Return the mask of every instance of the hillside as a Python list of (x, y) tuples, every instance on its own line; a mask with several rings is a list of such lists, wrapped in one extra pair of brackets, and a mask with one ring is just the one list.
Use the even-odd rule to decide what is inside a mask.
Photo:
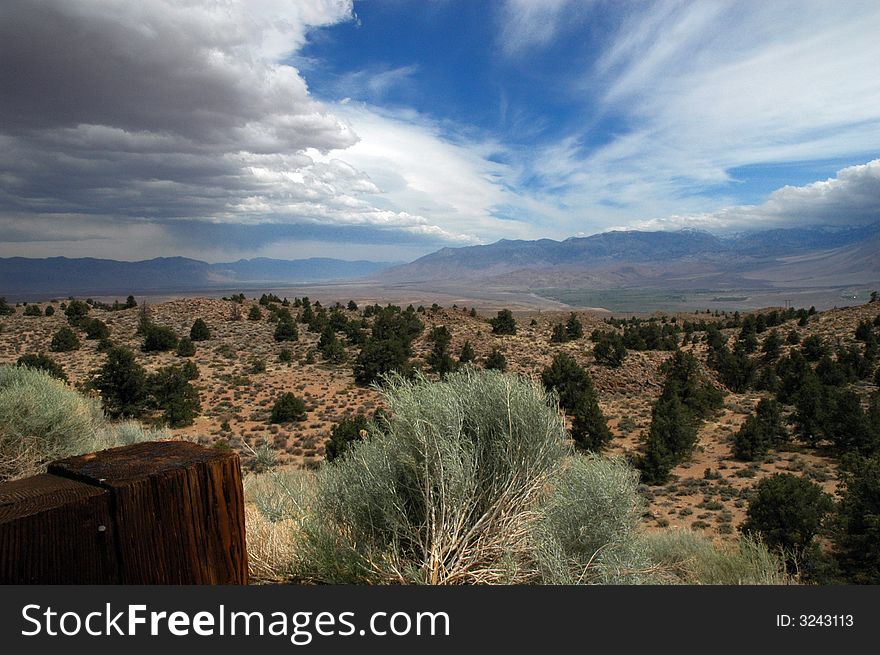
[[(370, 414), (382, 404), (375, 388), (357, 385), (351, 368), (360, 350), (340, 336), (346, 359), (338, 363), (324, 360), (319, 351), (319, 335), (300, 323), (298, 341), (276, 343), (271, 313), (263, 306), (260, 320), (243, 319), (252, 304), (199, 298), (150, 305), (147, 312), (154, 323), (169, 327), (179, 336), (187, 335), (197, 317), (207, 321), (212, 338), (197, 343), (194, 357), (182, 358), (171, 352), (142, 353), (142, 338), (136, 335), (140, 309), (113, 311), (94, 309), (89, 314), (106, 322), (113, 343), (131, 348), (148, 372), (189, 360), (197, 365), (199, 376), (194, 382), (203, 408), (191, 426), (171, 430), (177, 436), (208, 444), (226, 443), (241, 451), (249, 466), (257, 466), (254, 453), (267, 449), (276, 465), (310, 469), (321, 464), (331, 428), (341, 420), (358, 412)], [(426, 370), (432, 344), (428, 336), (433, 326), (446, 326), (451, 334), (450, 352), (456, 359), (466, 340), (471, 343), (479, 367), (495, 347), (505, 354), (509, 371), (535, 378), (558, 352), (566, 352), (587, 369), (598, 391), (600, 404), (614, 436), (608, 452), (632, 459), (639, 454), (663, 381), (661, 366), (671, 354), (660, 350), (631, 350), (619, 369), (597, 364), (590, 335), (594, 329), (610, 329), (604, 313), (577, 312), (586, 336), (566, 343), (551, 342), (552, 326), (569, 318), (569, 312), (518, 312), (518, 330), (514, 336), (493, 336), (486, 316), (474, 315), (466, 308), (433, 308), (416, 312), (425, 328), (413, 343), (413, 363)], [(670, 483), (646, 489), (649, 510), (645, 517), (647, 527), (688, 526), (723, 539), (736, 533), (755, 481), (777, 472), (796, 472), (818, 482), (830, 493), (837, 489), (837, 460), (831, 449), (814, 447), (794, 441), (759, 462), (740, 462), (732, 456), (732, 437), (766, 392), (751, 388), (733, 393), (707, 365), (707, 346), (702, 338), (682, 346), (698, 358), (714, 385), (726, 392), (722, 409), (700, 427), (698, 448), (689, 460), (675, 468)], [(0, 318), (0, 363), (13, 363), (24, 353), (46, 352), (63, 367), (72, 384), (79, 385), (89, 381), (106, 358), (95, 341), (82, 338), (82, 347), (70, 352), (49, 353), (53, 333), (68, 323), (57, 301), (54, 316), (26, 316), (22, 305), (12, 315)], [(856, 344), (854, 332), (861, 321), (874, 321), (880, 311), (877, 302), (819, 313), (802, 325), (793, 317), (777, 327), (779, 334), (796, 333), (801, 340), (818, 335), (827, 346)], [(268, 420), (273, 401), (288, 390), (305, 402), (306, 420), (287, 424), (270, 424)], [(676, 314), (675, 321), (733, 321), (731, 314)], [(363, 309), (338, 309), (350, 321), (371, 321)], [(853, 387), (865, 398), (876, 389), (874, 381), (861, 381)], [(723, 337), (734, 344), (739, 328), (724, 328)], [(758, 334), (759, 345), (753, 361), (760, 361), (760, 346), (770, 332)], [(291, 362), (279, 361), (283, 349), (291, 351)], [(783, 344), (781, 356), (800, 347)]]

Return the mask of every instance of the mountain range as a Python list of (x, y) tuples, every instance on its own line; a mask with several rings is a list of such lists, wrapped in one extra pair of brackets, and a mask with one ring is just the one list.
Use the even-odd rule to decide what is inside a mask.
[(456, 288), (462, 290), (628, 289), (723, 290), (844, 287), (854, 285), (880, 288), (880, 223), (866, 226), (842, 228), (818, 227), (779, 229), (719, 236), (696, 230), (664, 231), (614, 231), (562, 240), (503, 240), (487, 245), (442, 249), (406, 264), (318, 258), (291, 260), (259, 258), (212, 264), (193, 259), (172, 257), (133, 262), (88, 258), (0, 258), (0, 293), (13, 299), (39, 296), (110, 295), (133, 293), (175, 293), (229, 289), (254, 289), (318, 283), (360, 281), (387, 288), (421, 290)]
[(502, 240), (489, 245), (443, 249), (407, 264), (384, 269), (374, 276), (380, 283), (395, 285), (470, 287), (476, 285), (513, 289), (568, 288), (585, 287), (601, 289), (628, 288), (707, 289), (753, 289), (784, 286), (813, 287), (880, 283), (880, 222), (869, 226), (838, 229), (820, 227), (781, 229), (721, 236), (695, 230), (653, 232), (637, 231), (615, 231), (557, 241), (546, 239), (531, 241)]
[(389, 267), (391, 263), (315, 258), (296, 260), (283, 260), (263, 258), (243, 259), (234, 262), (209, 264), (203, 261), (181, 257), (166, 257), (134, 262), (128, 262), (105, 259), (53, 257), (43, 259), (14, 257), (0, 259), (0, 294), (13, 298), (40, 295), (64, 296), (85, 294), (170, 293), (198, 290), (263, 287), (362, 278)]

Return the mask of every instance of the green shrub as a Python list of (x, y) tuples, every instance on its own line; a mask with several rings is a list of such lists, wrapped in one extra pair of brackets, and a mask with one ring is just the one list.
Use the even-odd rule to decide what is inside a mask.
[(24, 366), (45, 371), (55, 378), (67, 382), (67, 377), (63, 370), (63, 367), (50, 357), (42, 353), (28, 353), (19, 357), (16, 363), (17, 366)]
[(182, 357), (193, 357), (196, 353), (196, 346), (190, 337), (182, 337), (178, 342), (176, 352), (177, 356)]
[(652, 566), (640, 536), (639, 526), (644, 508), (638, 489), (638, 474), (621, 460), (590, 455), (570, 457), (550, 483), (551, 490), (542, 505), (544, 538), (536, 545), (540, 554), (538, 561), (541, 583), (572, 584), (586, 581), (614, 584), (631, 584), (654, 581), (649, 572)]
[(207, 340), (211, 338), (211, 336), (209, 328), (205, 321), (201, 318), (197, 318), (192, 325), (190, 332), (190, 339), (194, 342)]
[(776, 554), (771, 552), (760, 540), (744, 535), (735, 543), (715, 546), (709, 538), (688, 530), (666, 530), (662, 532), (644, 535), (644, 542), (649, 558), (660, 567), (663, 575), (671, 581), (687, 584), (728, 585), (776, 585), (789, 583), (790, 579), (786, 574), (783, 560)]
[(244, 481), (247, 540), (248, 562), (251, 579), (263, 581), (282, 581), (290, 575), (297, 559), (297, 542), (305, 515), (309, 511), (314, 490), (314, 472), (300, 470), (270, 471), (265, 473), (247, 476)]
[(769, 547), (781, 549), (791, 556), (795, 556), (804, 551), (820, 528), (825, 517), (833, 508), (832, 498), (821, 490), (820, 486), (804, 478), (790, 474), (775, 474), (762, 480), (755, 486), (755, 495), (749, 503), (746, 520), (741, 528), (744, 533), (754, 532), (760, 535)]
[(99, 400), (84, 397), (44, 371), (22, 367), (0, 366), (0, 481), (34, 474), (47, 462), (64, 456), (96, 450), (107, 445), (99, 442), (99, 429), (103, 422)]
[(51, 304), (46, 306), (45, 311), (45, 316), (50, 317), (54, 315), (56, 310), (55, 309)]
[(306, 416), (306, 409), (303, 401), (290, 392), (285, 392), (275, 402), (272, 409), (269, 423), (282, 423), (297, 422), (305, 420)]
[(168, 327), (154, 324), (150, 324), (145, 331), (142, 349), (145, 352), (151, 352), (168, 351), (176, 348), (178, 342), (178, 338), (172, 329)]
[(79, 349), (81, 344), (75, 332), (68, 327), (61, 327), (53, 336), (50, 346), (51, 352), (69, 352)]
[(82, 323), (92, 308), (86, 303), (79, 300), (71, 300), (67, 305), (64, 311), (69, 323), (72, 325), (78, 325)]
[(24, 316), (34, 316), (38, 317), (43, 315), (39, 305), (29, 304), (31, 305), (26, 306), (24, 312)]
[(381, 431), (371, 426), (371, 438), (354, 444), (346, 455), (319, 470), (313, 508), (305, 518), (295, 576), (316, 582), (425, 583), (438, 584), (628, 580), (643, 576), (643, 559), (633, 556), (635, 529), (640, 511), (634, 474), (622, 463), (571, 455), (563, 424), (548, 395), (534, 382), (493, 371), (466, 369), (433, 384), (420, 377), (411, 382), (398, 376), (388, 380), (384, 391), (389, 413)]
[(133, 352), (123, 347), (113, 347), (107, 353), (107, 359), (92, 382), (93, 387), (101, 392), (105, 408), (111, 416), (138, 416), (143, 413), (147, 397), (146, 374), (142, 366), (136, 361)]
[(503, 309), (498, 312), (495, 318), (489, 319), (489, 323), (492, 327), (492, 333), (498, 335), (516, 335), (516, 323), (511, 311), (508, 309)]
[(325, 455), (326, 461), (331, 462), (338, 458), (349, 449), (352, 444), (366, 437), (370, 424), (366, 416), (362, 414), (357, 414), (351, 417), (345, 418), (334, 426), (331, 431), (329, 439), (325, 447)]
[(95, 318), (89, 320), (85, 320), (82, 325), (86, 334), (86, 338), (90, 340), (95, 340), (106, 339), (110, 337), (110, 332), (108, 327), (102, 320)]
[(91, 452), (113, 446), (154, 437), (146, 433), (133, 434), (131, 429), (110, 424), (105, 421), (98, 399), (84, 396), (44, 371), (25, 367), (0, 365), (0, 481), (29, 476), (42, 471), (48, 462), (64, 457)]

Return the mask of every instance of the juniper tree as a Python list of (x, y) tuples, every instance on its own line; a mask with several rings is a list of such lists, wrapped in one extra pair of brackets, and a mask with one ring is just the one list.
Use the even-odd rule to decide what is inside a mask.
[(117, 346), (110, 349), (105, 362), (92, 382), (92, 386), (100, 391), (104, 408), (112, 417), (136, 417), (143, 413), (147, 399), (146, 373), (143, 367), (137, 362), (133, 353), (126, 348)]
[(607, 425), (607, 421), (601, 410), (594, 394), (584, 394), (573, 408), (571, 435), (573, 440), (578, 448), (588, 451), (599, 452), (609, 444), (612, 438), (612, 434)]
[(516, 323), (511, 311), (508, 309), (502, 309), (504, 310), (499, 310), (495, 318), (489, 319), (489, 323), (492, 327), (493, 334), (500, 335), (516, 335)]
[(459, 364), (467, 364), (473, 362), (475, 359), (475, 353), (471, 345), (470, 341), (465, 341), (462, 347), (459, 357)]
[(196, 351), (195, 345), (190, 337), (184, 337), (179, 340), (176, 351), (177, 356), (182, 357), (191, 357), (195, 355)]
[(613, 368), (621, 366), (627, 355), (627, 350), (623, 339), (617, 332), (600, 332), (598, 338), (594, 340), (593, 354), (597, 362)]
[(812, 335), (804, 339), (801, 345), (801, 351), (804, 357), (809, 361), (814, 362), (819, 360), (823, 355), (827, 354), (827, 348), (819, 335)]
[(762, 345), (762, 351), (764, 355), (764, 360), (768, 362), (773, 362), (780, 356), (782, 341), (777, 331), (774, 328), (766, 337)]
[(487, 370), (497, 370), (502, 372), (506, 370), (507, 366), (506, 358), (502, 352), (496, 348), (493, 348), (489, 355), (486, 358), (484, 362), (484, 368)]
[(344, 360), (346, 355), (344, 347), (337, 337), (335, 332), (332, 326), (328, 325), (324, 327), (318, 342), (318, 349), (321, 353), (323, 358), (327, 361), (338, 363)]
[(154, 406), (162, 411), (165, 421), (172, 427), (181, 427), (192, 424), (200, 409), (200, 402), (198, 392), (190, 383), (189, 373), (179, 366), (170, 366), (161, 368), (147, 378), (147, 384)]
[(676, 391), (680, 399), (694, 416), (701, 418), (707, 418), (723, 405), (723, 393), (713, 386), (702, 372), (699, 363), (693, 355), (684, 351), (678, 350), (661, 366), (661, 371), (666, 377), (664, 383), (664, 394), (669, 386), (675, 385)]
[(769, 547), (783, 549), (793, 560), (802, 553), (819, 531), (825, 518), (834, 508), (832, 498), (817, 484), (801, 477), (786, 473), (773, 475), (759, 481), (755, 487), (755, 493), (748, 506), (746, 519), (741, 528), (744, 533), (757, 533)]
[(401, 339), (369, 339), (363, 346), (355, 362), (354, 369), (355, 381), (361, 385), (367, 385), (377, 380), (381, 375), (392, 372), (408, 375), (411, 369), (409, 362), (409, 348)]
[(652, 420), (644, 447), (644, 453), (636, 464), (642, 474), (642, 480), (648, 484), (662, 484), (666, 482), (672, 469), (686, 458), (692, 450), (697, 440), (696, 422), (692, 414), (679, 398), (678, 393), (673, 391), (674, 387), (668, 387), (660, 397), (652, 410)]
[(558, 353), (551, 364), (542, 371), (542, 382), (547, 390), (555, 392), (559, 400), (560, 406), (566, 413), (572, 416), (572, 437), (578, 447), (587, 450), (599, 451), (610, 441), (611, 435), (605, 418), (598, 404), (596, 392), (589, 374), (570, 356), (564, 353)]
[(166, 326), (150, 324), (147, 328), (144, 334), (144, 340), (141, 348), (145, 352), (154, 352), (171, 350), (176, 348), (178, 342), (178, 338), (172, 329)]
[(190, 338), (193, 342), (207, 340), (211, 338), (210, 330), (206, 322), (201, 318), (197, 318), (192, 325), (190, 332)]
[(297, 325), (292, 319), (286, 318), (288, 319), (280, 319), (277, 324), (274, 332), (273, 337), (276, 342), (293, 341), (297, 341), (299, 337)]
[(274, 424), (279, 423), (300, 422), (306, 420), (306, 409), (303, 401), (290, 392), (285, 392), (276, 400), (273, 406), (270, 417), (269, 422)]
[(552, 330), (550, 339), (551, 343), (563, 343), (569, 341), (569, 337), (564, 325), (560, 323), (554, 325)]
[(575, 313), (572, 312), (565, 326), (567, 334), (569, 339), (574, 340), (580, 339), (583, 335), (583, 325), (577, 317)]
[(835, 550), (844, 572), (850, 581), (865, 584), (880, 584), (880, 453), (868, 458), (851, 458), (841, 472), (841, 498), (836, 515)]
[(366, 438), (370, 423), (364, 414), (359, 413), (351, 417), (344, 418), (332, 428), (329, 439), (325, 448), (325, 460), (331, 462), (340, 457), (350, 448), (351, 444), (359, 440)]
[(80, 325), (89, 313), (91, 308), (87, 303), (79, 300), (71, 300), (64, 311), (70, 325)]
[[(833, 442), (840, 455), (855, 453), (868, 456), (876, 452), (880, 446), (880, 426), (873, 421), (871, 415), (863, 410), (859, 396), (854, 392), (847, 390), (836, 390), (830, 392), (833, 396), (833, 401), (826, 410), (826, 429), (828, 438)], [(873, 402), (877, 403), (876, 393)]]
[(66, 326), (61, 328), (54, 334), (50, 344), (50, 350), (54, 352), (68, 352), (76, 350), (80, 348), (80, 342), (75, 332)]
[(432, 371), (439, 374), (442, 377), (455, 369), (455, 363), (449, 353), (449, 348), (452, 336), (448, 329), (444, 326), (436, 326), (430, 333), (428, 338), (433, 344), (431, 352), (427, 355), (427, 362), (431, 367)]
[(109, 338), (110, 334), (109, 328), (104, 322), (94, 317), (93, 319), (87, 320), (83, 323), (83, 328), (86, 334), (86, 338), (90, 340), (97, 340)]

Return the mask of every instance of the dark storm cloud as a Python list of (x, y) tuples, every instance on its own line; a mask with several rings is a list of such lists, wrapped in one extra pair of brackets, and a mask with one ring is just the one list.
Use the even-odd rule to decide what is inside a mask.
[[(366, 174), (337, 159), (316, 161), (313, 155), (351, 147), (358, 140), (351, 128), (312, 99), (297, 69), (276, 62), (303, 44), (309, 28), (350, 18), (349, 0), (231, 2), (152, 0), (4, 0), (0, 5), (0, 215), (6, 224), (2, 240), (24, 242), (30, 233), (36, 241), (93, 238), (96, 224), (105, 223), (109, 232), (127, 230), (133, 220), (162, 232), (202, 220), (232, 225), (299, 224), (352, 227), (370, 237), (369, 225), (378, 229), (373, 238), (387, 238), (395, 230), (442, 239), (444, 232), (423, 218), (375, 204), (379, 190)], [(274, 227), (241, 234), (272, 234)], [(35, 234), (37, 226), (52, 233)]]

